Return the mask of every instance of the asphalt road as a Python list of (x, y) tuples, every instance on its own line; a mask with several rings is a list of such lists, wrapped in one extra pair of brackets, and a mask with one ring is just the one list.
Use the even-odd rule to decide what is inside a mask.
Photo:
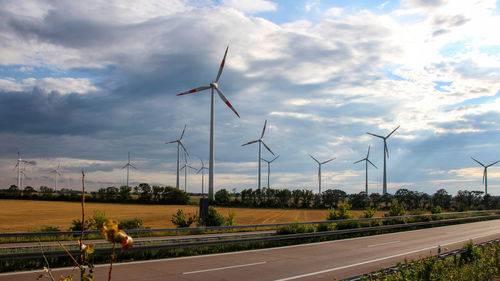
[[(113, 267), (112, 280), (272, 280), (329, 280), (346, 278), (393, 265), (400, 261), (437, 253), (438, 244), (443, 248), (454, 249), (461, 248), (464, 243), (470, 240), (480, 242), (500, 238), (500, 219), (482, 222), (472, 223), (366, 237), (284, 247), (240, 252), (191, 257), (116, 264)], [(31, 272), (0, 274), (0, 280), (4, 281), (15, 280), (35, 280), (41, 271)], [(96, 266), (94, 280), (107, 280), (109, 265)], [(75, 269), (58, 269), (53, 271), (54, 278), (73, 272), (76, 277), (79, 272)]]

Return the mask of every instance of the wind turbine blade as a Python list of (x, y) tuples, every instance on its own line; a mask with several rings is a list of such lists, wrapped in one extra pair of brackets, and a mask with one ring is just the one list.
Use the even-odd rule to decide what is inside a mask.
[(181, 141), (179, 141), (179, 143), (187, 155), (188, 157), (189, 155), (189, 154), (187, 150), (184, 145), (183, 145)]
[(185, 132), (186, 126), (187, 126), (186, 123), (181, 134), (181, 136), (179, 140), (182, 140), (183, 136)]
[(269, 163), (271, 162), (261, 157), (260, 159), (268, 163)]
[(330, 159), (321, 163), (321, 164), (325, 164), (329, 162), (334, 160), (336, 158), (331, 158), (333, 159)]
[(208, 89), (210, 89), (210, 86), (203, 86), (201, 87), (195, 88), (188, 91), (177, 94), (177, 96), (179, 96), (193, 93), (201, 91)]
[(272, 162), (279, 158), (279, 155), (277, 156), (273, 159), (269, 162)]
[[(121, 168), (122, 169), (126, 168), (129, 164), (128, 163)], [(51, 171), (51, 173), (52, 173), (52, 172)]]
[(224, 67), (227, 54), (228, 50), (228, 45), (227, 48), (226, 48), (224, 56), (219, 69), (215, 82), (216, 83), (218, 82)]
[(370, 146), (369, 146), (366, 158), (367, 160), (369, 158), (370, 148)]
[(265, 122), (262, 132), (261, 136), (261, 140), (262, 139), (264, 135), (266, 127), (267, 121), (266, 119)]
[(308, 154), (311, 158), (319, 164), (320, 164), (320, 162), (310, 154)]
[(368, 132), (365, 134), (367, 134), (377, 137), (384, 139), (384, 137), (379, 135), (373, 134)]
[(253, 140), (255, 141), (251, 141), (247, 143), (241, 145), (243, 146), (255, 143), (259, 141), (260, 140)]
[(371, 165), (378, 169), (379, 168), (370, 161), (371, 160), (366, 159)]
[(138, 170), (136, 167), (131, 164), (129, 164), (130, 166), (131, 167), (135, 169), (136, 170)]
[(500, 162), (500, 160), (498, 161), (497, 161), (485, 167), (489, 167), (495, 165), (495, 164)]
[(269, 147), (262, 141), (261, 142), (268, 151), (272, 154), (273, 154), (273, 157), (275, 155)]
[(230, 109), (240, 118), (239, 114), (237, 112), (231, 104), (222, 93), (216, 86), (215, 89), (219, 95), (219, 96)]
[(478, 163), (480, 165), (484, 167), (486, 166), (484, 165), (480, 162), (472, 157), (471, 158), (471, 159)]
[(385, 137), (385, 138), (389, 138), (400, 126), (399, 124), (390, 134)]
[(359, 160), (353, 163), (354, 164), (361, 162), (367, 159), (362, 159), (360, 160)]
[(188, 165), (188, 167), (194, 170), (199, 170), (194, 167), (190, 165)]
[(486, 173), (486, 169), (488, 168), (485, 167), (483, 172), (483, 176), (482, 183), (484, 184)]
[(165, 142), (165, 144), (169, 144), (174, 143), (179, 141), (180, 140), (175, 140), (173, 141)]
[(387, 145), (384, 139), (384, 146), (385, 152), (387, 156), (388, 159), (389, 157), (389, 155)]

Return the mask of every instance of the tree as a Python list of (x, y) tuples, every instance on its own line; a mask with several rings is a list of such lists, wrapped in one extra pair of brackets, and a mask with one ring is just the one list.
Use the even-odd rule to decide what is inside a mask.
[(46, 186), (40, 186), (39, 190), (42, 195), (42, 197), (46, 198), (51, 196), (52, 195), (54, 190), (53, 189)]
[(161, 202), (167, 204), (175, 204), (184, 205), (188, 203), (190, 198), (188, 194), (185, 192), (177, 188), (174, 188), (170, 186), (166, 186), (165, 188), (164, 186), (163, 192), (161, 195)]
[(138, 187), (139, 196), (139, 200), (143, 202), (149, 202), (151, 201), (152, 193), (152, 189), (149, 184), (145, 183), (141, 183)]
[(300, 202), (302, 195), (302, 190), (299, 190), (297, 189), (292, 191), (292, 199), (293, 207), (298, 208), (300, 207)]
[(27, 195), (31, 195), (31, 194), (36, 192), (36, 191), (33, 187), (29, 186), (26, 186), (23, 191), (23, 193)]
[(163, 193), (164, 189), (165, 188), (157, 185), (155, 185), (152, 187), (153, 201), (158, 202), (159, 202), (161, 198), (161, 194)]
[(412, 209), (416, 208), (415, 197), (416, 199), (414, 192), (404, 188), (397, 190), (395, 194), (394, 193), (394, 198), (400, 203), (404, 205), (407, 209)]
[(344, 202), (347, 197), (347, 196), (346, 192), (342, 190), (336, 189), (332, 190), (330, 189), (325, 191), (321, 194), (323, 203), (326, 207), (332, 207), (337, 208), (339, 202)]
[(7, 191), (9, 192), (16, 193), (20, 191), (18, 187), (16, 186), (18, 185), (11, 185), (8, 189)]
[(224, 224), (225, 220), (223, 216), (219, 214), (213, 206), (209, 206), (208, 215), (205, 222), (206, 224), (206, 226), (220, 226)]
[(217, 191), (214, 196), (215, 202), (216, 205), (227, 206), (230, 204), (231, 200), (231, 196), (229, 192), (225, 189), (220, 189), (222, 190)]
[(404, 216), (406, 213), (405, 209), (403, 204), (399, 203), (397, 199), (396, 199), (392, 201), (390, 209), (387, 215), (388, 216)]
[(119, 201), (124, 202), (129, 201), (131, 198), (131, 192), (132, 188), (129, 186), (121, 185), (123, 186), (120, 186), (118, 194)]
[(178, 209), (176, 214), (172, 215), (171, 222), (178, 227), (188, 227), (197, 220), (197, 216), (195, 215), (191, 215), (189, 212), (186, 216), (184, 213), (182, 209)]
[(255, 200), (255, 195), (252, 190), (253, 189), (243, 189), (241, 193), (241, 196), (242, 204), (249, 207), (254, 206)]
[(363, 209), (370, 204), (369, 203), (368, 197), (364, 191), (362, 191), (362, 192), (349, 195), (350, 200), (349, 200), (352, 206), (353, 207), (357, 209)]
[(292, 197), (292, 193), (287, 189), (277, 190), (276, 196), (278, 200), (278, 206), (281, 208), (285, 208), (289, 207), (290, 201)]
[(369, 195), (371, 201), (374, 208), (377, 210), (382, 200), (381, 195), (378, 193), (373, 193)]
[(345, 202), (341, 204), (340, 204), (337, 211), (336, 212), (334, 208), (330, 208), (326, 219), (329, 220), (336, 220), (351, 219), (354, 217), (353, 216), (350, 212), (351, 207), (352, 207), (349, 203)]
[(105, 199), (107, 202), (111, 202), (116, 200), (118, 198), (119, 190), (119, 189), (113, 186), (109, 186), (111, 187), (107, 187), (105, 191)]
[(302, 203), (302, 207), (305, 208), (309, 208), (311, 205), (311, 203), (314, 198), (314, 193), (310, 190), (303, 190), (301, 195)]

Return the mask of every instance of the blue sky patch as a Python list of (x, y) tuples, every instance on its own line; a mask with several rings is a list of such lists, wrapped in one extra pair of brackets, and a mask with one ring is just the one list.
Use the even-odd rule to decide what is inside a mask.
[(445, 86), (449, 86), (453, 83), (452, 82), (442, 81), (433, 81), (435, 85), (434, 88), (435, 89), (438, 91), (443, 92), (450, 92), (449, 90), (441, 88), (441, 87)]

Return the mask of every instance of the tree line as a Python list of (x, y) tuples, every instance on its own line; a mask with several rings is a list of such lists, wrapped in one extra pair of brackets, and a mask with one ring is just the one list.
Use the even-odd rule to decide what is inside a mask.
[(444, 189), (440, 189), (431, 195), (418, 191), (414, 191), (404, 188), (398, 190), (393, 194), (386, 193), (384, 196), (378, 193), (372, 193), (368, 195), (364, 192), (348, 194), (344, 191), (339, 189), (329, 189), (319, 194), (314, 194), (311, 190), (303, 189), (290, 190), (286, 189), (282, 189), (263, 188), (261, 189), (245, 189), (237, 194), (230, 194), (225, 188), (215, 192), (213, 204), (223, 206), (231, 206), (277, 208), (338, 208), (339, 204), (347, 202), (355, 209), (365, 209), (369, 207), (377, 209), (388, 209), (392, 201), (396, 200), (402, 204), (406, 210), (429, 210), (438, 206), (446, 210), (455, 210), (460, 211), (474, 209), (500, 209), (500, 196), (492, 196), (481, 191), (477, 191), (459, 190), (454, 197)]
[[(174, 187), (166, 186), (165, 187), (156, 185), (151, 186), (147, 183), (142, 183), (135, 187), (125, 186), (120, 186), (119, 188), (112, 186), (98, 189), (98, 191), (87, 193), (86, 197), (86, 201), (114, 203), (131, 203), (154, 204), (172, 204), (183, 205), (188, 204), (190, 197), (188, 193)], [(26, 186), (22, 191), (15, 185), (11, 185), (8, 189), (0, 190), (0, 198), (7, 199), (28, 199), (43, 200), (66, 201), (81, 201), (81, 192), (65, 188), (56, 191), (52, 188), (45, 186), (40, 186), (38, 191), (30, 186)]]

